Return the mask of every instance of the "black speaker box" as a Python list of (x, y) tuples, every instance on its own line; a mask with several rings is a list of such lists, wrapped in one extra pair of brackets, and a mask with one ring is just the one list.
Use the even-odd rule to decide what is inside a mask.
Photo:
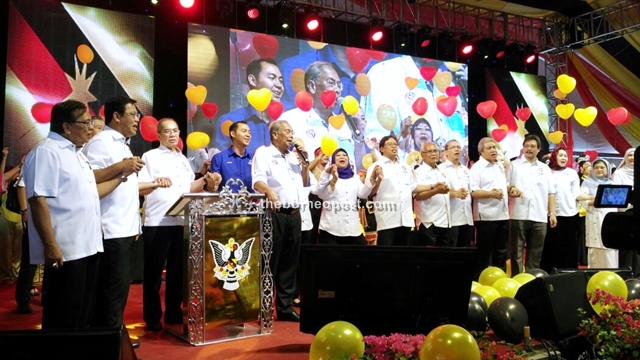
[(33, 360), (48, 359), (83, 360), (87, 359), (104, 360), (133, 360), (137, 359), (127, 332), (124, 327), (114, 329), (36, 330), (0, 331), (0, 348), (1, 358), (7, 360)]
[(588, 312), (588, 316), (594, 314), (586, 296), (587, 278), (586, 273), (578, 272), (559, 274), (543, 278), (537, 278), (521, 286), (514, 298), (524, 305), (528, 314), (532, 337), (556, 341), (577, 334), (577, 328), (581, 319), (578, 312), (579, 307)]

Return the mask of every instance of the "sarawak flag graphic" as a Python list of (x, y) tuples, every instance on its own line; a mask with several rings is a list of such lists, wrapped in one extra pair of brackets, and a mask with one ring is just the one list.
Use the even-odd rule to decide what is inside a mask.
[[(51, 108), (54, 104), (69, 99), (77, 100), (87, 104), (92, 114), (98, 114), (105, 99), (115, 95), (126, 95), (136, 100), (139, 110), (144, 114), (151, 114), (153, 99), (153, 54), (154, 20), (149, 17), (63, 3), (32, 0), (9, 4), (9, 18), (5, 102), (4, 144), (10, 147), (10, 164), (14, 164), (38, 142), (48, 134)], [(133, 150), (147, 146), (140, 136), (136, 136), (132, 141)]]

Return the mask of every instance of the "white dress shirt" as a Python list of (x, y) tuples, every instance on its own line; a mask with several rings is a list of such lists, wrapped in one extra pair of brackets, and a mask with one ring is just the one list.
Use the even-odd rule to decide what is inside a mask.
[[(101, 199), (102, 225), (104, 239), (122, 238), (139, 235), (141, 231), (141, 224), (137, 173), (128, 176), (128, 181), (119, 184), (115, 190), (105, 197)], [(105, 125), (104, 130), (95, 136), (84, 146), (83, 151), (87, 157), (93, 169), (104, 169), (127, 158), (133, 157), (125, 138), (121, 133)]]
[(465, 166), (461, 164), (457, 166), (448, 160), (438, 166), (446, 176), (450, 185), (450, 189), (455, 190), (465, 189), (469, 192), (468, 196), (464, 199), (450, 197), (451, 226), (473, 225), (473, 221), (472, 200), (470, 194), (470, 184), (469, 169)]
[(474, 199), (473, 204), (474, 221), (490, 221), (509, 220), (508, 198), (506, 177), (504, 168), (502, 162), (497, 161), (492, 164), (482, 157), (472, 166), (469, 172), (470, 184), (471, 192), (480, 190), (487, 191), (494, 189), (502, 190), (503, 196), (502, 200), (492, 198)]
[(255, 191), (255, 184), (261, 181), (276, 192), (283, 207), (292, 207), (297, 208), (304, 204), (300, 197), (298, 189), (302, 187), (302, 176), (301, 172), (302, 168), (295, 154), (290, 152), (283, 154), (273, 145), (259, 147), (254, 154), (252, 166), (252, 185)]
[(577, 214), (579, 210), (577, 204), (576, 198), (581, 194), (579, 178), (577, 172), (571, 168), (567, 167), (561, 170), (552, 170), (552, 175), (554, 182), (556, 197), (556, 216), (570, 217)]
[[(423, 200), (416, 200), (421, 221), (424, 226), (428, 228), (432, 225), (441, 228), (451, 228), (450, 197), (449, 192), (445, 194), (434, 194), (431, 198)], [(441, 182), (449, 185), (446, 175), (437, 167), (432, 167), (423, 162), (418, 168), (414, 171), (417, 183), (421, 185), (434, 185)]]
[(309, 182), (310, 186), (302, 187), (301, 185), (298, 189), (299, 193), (299, 197), (302, 203), (301, 204), (300, 212), (301, 218), (301, 231), (308, 231), (313, 229), (313, 221), (310, 209), (316, 204), (312, 204), (309, 200), (309, 195), (313, 188), (317, 183), (315, 176), (310, 172), (309, 178)]
[(518, 220), (528, 220), (539, 222), (547, 223), (548, 215), (548, 198), (549, 194), (555, 194), (555, 188), (550, 168), (545, 164), (537, 160), (531, 163), (526, 158), (522, 157), (511, 162), (507, 174), (507, 182), (509, 186), (514, 186), (522, 192), (522, 197), (510, 198), (510, 207), (511, 219)]
[(413, 173), (411, 167), (404, 162), (398, 160), (394, 161), (382, 156), (381, 159), (371, 165), (368, 169), (365, 184), (358, 193), (358, 197), (366, 199), (370, 194), (373, 187), (370, 180), (374, 169), (378, 165), (382, 168), (384, 177), (375, 196), (373, 197), (377, 227), (377, 231), (395, 228), (403, 226), (410, 227), (414, 226), (412, 205), (413, 201), (412, 192), (418, 186)]
[[(37, 196), (45, 197), (56, 241), (62, 252), (64, 262), (88, 257), (103, 251), (101, 224), (100, 201), (93, 171), (86, 157), (73, 143), (56, 133), (50, 132), (48, 137), (39, 142), (27, 155), (23, 169), (27, 199)], [(28, 209), (28, 224), (30, 252), (30, 263), (35, 265), (44, 263), (44, 248), (40, 235), (35, 228), (31, 205)]]
[(323, 207), (319, 224), (319, 229), (336, 236), (359, 236), (361, 233), (361, 228), (358, 207), (359, 202), (358, 197), (358, 193), (364, 186), (356, 175), (348, 179), (338, 179), (333, 190), (329, 184), (333, 176), (324, 170), (317, 185), (312, 188), (312, 192), (324, 200)]
[(162, 177), (170, 178), (172, 185), (167, 188), (159, 188), (145, 196), (143, 219), (143, 226), (184, 226), (184, 216), (165, 216), (168, 209), (185, 193), (189, 193), (191, 184), (195, 179), (195, 175), (186, 157), (180, 152), (174, 152), (161, 144), (160, 147), (149, 151), (143, 154), (142, 159), (145, 163), (144, 167), (138, 175), (139, 182), (152, 182), (156, 179)]

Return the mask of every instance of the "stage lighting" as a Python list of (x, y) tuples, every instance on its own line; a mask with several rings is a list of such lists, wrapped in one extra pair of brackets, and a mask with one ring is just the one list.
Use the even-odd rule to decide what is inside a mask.
[(158, 4), (158, 0), (151, 0), (151, 4), (153, 5), (157, 5)]
[(180, 3), (183, 8), (191, 8), (194, 4), (195, 0), (180, 0)]
[(248, 18), (252, 20), (253, 20), (257, 19), (260, 15), (261, 11), (260, 8), (259, 1), (252, 0), (252, 1), (247, 2), (246, 7), (246, 13)]
[(384, 36), (383, 25), (384, 27), (384, 19), (372, 19), (371, 22), (371, 40), (375, 42), (378, 42), (382, 40)]
[(537, 54), (535, 51), (535, 46), (531, 44), (528, 44), (525, 48), (525, 54), (524, 58), (526, 64), (530, 64), (534, 63), (537, 59)]
[(461, 53), (464, 55), (469, 55), (473, 52), (474, 48), (474, 47), (473, 43), (469, 42), (463, 42), (460, 48)]
[(291, 25), (292, 24), (291, 13), (283, 11), (279, 13), (279, 19), (281, 24), (281, 28), (284, 29), (288, 29)]
[(313, 31), (317, 30), (319, 28), (320, 24), (320, 18), (316, 15), (311, 13), (307, 19), (306, 26), (308, 30)]
[(431, 28), (429, 26), (426, 26), (419, 28), (416, 35), (417, 43), (420, 47), (425, 48), (430, 44), (430, 40), (429, 36), (431, 32)]
[(497, 40), (494, 45), (495, 49), (495, 57), (496, 59), (500, 59), (504, 58), (505, 55), (506, 41), (503, 39), (499, 40)]
[(399, 47), (403, 48), (407, 46), (408, 44), (409, 38), (408, 34), (409, 30), (409, 26), (408, 26), (404, 24), (397, 24), (395, 28), (395, 37), (396, 43)]

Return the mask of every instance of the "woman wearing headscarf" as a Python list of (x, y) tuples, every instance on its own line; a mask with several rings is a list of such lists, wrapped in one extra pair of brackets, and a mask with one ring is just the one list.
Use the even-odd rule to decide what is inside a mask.
[[(612, 175), (613, 184), (628, 185), (634, 186), (634, 160), (635, 148), (630, 148), (625, 152), (624, 157), (613, 176)], [(634, 274), (638, 275), (640, 271), (640, 256), (636, 251), (630, 250), (621, 250), (619, 253), (619, 266), (625, 268), (631, 266)], [(626, 211), (626, 209), (620, 209), (620, 211)]]
[(548, 227), (541, 260), (541, 268), (550, 273), (553, 268), (578, 268), (578, 206), (576, 201), (593, 200), (594, 196), (581, 193), (579, 176), (575, 170), (566, 166), (569, 158), (566, 149), (558, 146), (550, 155), (549, 163), (556, 192), (556, 204), (557, 226), (553, 228)]
[(366, 241), (362, 233), (358, 208), (358, 192), (364, 185), (354, 173), (346, 151), (340, 148), (335, 151), (331, 157), (331, 162), (321, 174), (318, 184), (312, 188), (312, 192), (320, 197), (324, 202), (319, 227), (319, 244), (333, 244), (366, 245)]
[[(618, 250), (606, 248), (602, 242), (601, 230), (603, 221), (606, 214), (616, 210), (609, 208), (595, 208), (593, 199), (589, 201), (584, 201), (587, 210), (585, 235), (586, 233), (586, 245), (588, 249), (588, 264), (589, 268), (618, 268)], [(611, 184), (610, 175), (610, 165), (605, 159), (597, 159), (593, 164), (591, 173), (587, 179), (582, 183), (582, 192), (592, 196), (596, 196), (598, 186), (603, 185)]]

